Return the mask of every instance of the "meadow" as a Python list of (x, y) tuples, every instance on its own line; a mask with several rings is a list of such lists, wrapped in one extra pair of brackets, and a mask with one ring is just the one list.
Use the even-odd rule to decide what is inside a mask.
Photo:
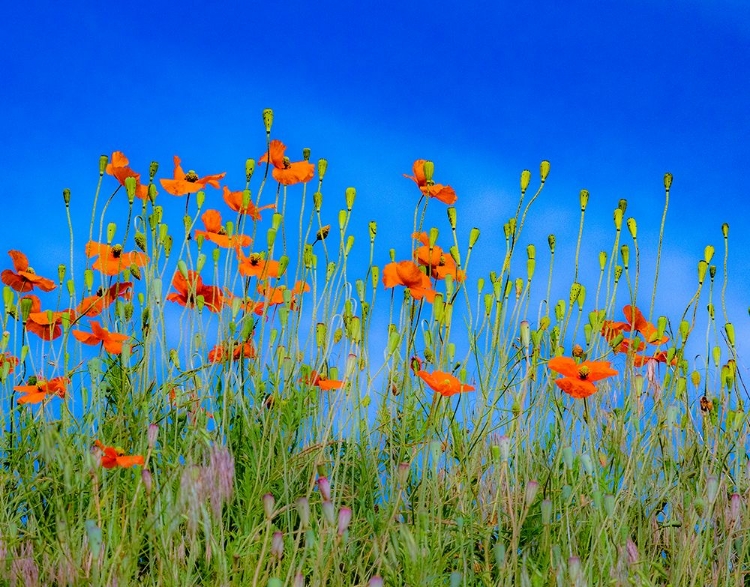
[[(381, 241), (376, 218), (366, 226), (351, 222), (357, 191), (326, 192), (327, 160), (311, 161), (309, 149), (291, 155), (273, 134), (273, 112), (266, 109), (257, 137), (258, 158), (246, 160), (244, 181), (178, 158), (136, 172), (123, 152), (100, 157), (98, 190), (93, 195), (61, 193), (67, 221), (54, 229), (69, 236), (70, 252), (55, 275), (38, 275), (20, 243), (13, 243), (3, 268), (3, 331), (0, 350), (3, 431), (0, 447), (0, 585), (116, 585), (409, 586), (432, 585), (750, 585), (750, 470), (746, 401), (733, 325), (727, 310), (729, 224), (722, 225), (723, 251), (708, 246), (696, 265), (692, 297), (678, 316), (655, 315), (672, 176), (664, 175), (661, 229), (656, 250), (640, 250), (637, 221), (627, 215), (627, 201), (614, 202), (613, 218), (586, 218), (589, 193), (580, 190), (580, 224), (572, 268), (555, 265), (556, 236), (534, 235), (544, 246), (528, 244), (523, 230), (552, 171), (549, 161), (520, 175), (516, 213), (504, 223), (505, 255), (487, 275), (474, 274), (471, 263), (486, 238), (461, 213), (461, 198), (430, 160), (408, 161), (398, 208), (413, 215), (413, 231), (397, 243)], [(585, 220), (612, 230), (611, 248), (599, 254), (599, 274), (578, 270)], [(89, 225), (74, 227), (74, 209), (91, 211)], [(656, 275), (641, 276), (642, 259), (651, 258)], [(562, 282), (567, 294), (553, 300)]]

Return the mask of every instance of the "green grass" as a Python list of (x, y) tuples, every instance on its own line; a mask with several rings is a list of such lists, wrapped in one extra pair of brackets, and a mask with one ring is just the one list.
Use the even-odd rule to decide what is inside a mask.
[[(748, 424), (731, 323), (725, 310), (728, 227), (724, 230), (724, 260), (717, 272), (709, 249), (701, 262), (694, 295), (682, 316), (653, 317), (664, 221), (657, 251), (639, 251), (636, 225), (618, 204), (612, 249), (600, 256), (600, 275), (583, 275), (578, 262), (589, 193), (581, 191), (581, 225), (568, 299), (551, 300), (557, 242), (550, 236), (548, 250), (521, 247), (521, 233), (550, 170), (543, 161), (538, 188), (527, 193), (532, 174), (524, 170), (517, 213), (505, 225), (506, 254), (491, 275), (473, 275), (470, 258), (482, 254), (479, 231), (465, 229), (458, 202), (437, 231), (424, 223), (445, 205), (406, 182), (403, 194), (415, 197), (414, 230), (428, 232), (427, 254), (443, 247), (442, 267), (454, 268), (451, 278), (429, 280), (437, 293), (431, 303), (402, 287), (384, 288), (390, 243), (379, 243), (375, 221), (364, 231), (349, 225), (357, 191), (323, 198), (325, 162), (318, 162), (311, 182), (280, 187), (266, 168), (248, 160), (245, 203), (277, 205), (257, 219), (231, 211), (212, 193), (225, 219), (224, 233), (251, 235), (254, 251), (281, 262), (282, 276), (268, 280), (240, 275), (236, 254), (194, 234), (207, 207), (202, 193), (179, 201), (162, 189), (156, 164), (143, 183), (154, 197), (141, 200), (131, 179), (118, 186), (103, 162), (90, 225), (76, 233), (69, 208), (80, 201), (66, 196), (71, 240), (70, 260), (61, 265), (56, 291), (41, 294), (42, 312), (32, 314), (24, 293), (5, 286), (2, 350), (21, 360), (0, 370), (5, 431), (0, 442), (0, 585), (48, 585), (750, 585)], [(94, 321), (129, 337), (121, 355), (81, 344), (72, 331), (91, 331), (80, 300), (119, 282), (133, 282), (133, 296), (118, 296)], [(597, 392), (582, 400), (563, 394), (546, 362), (575, 352), (578, 361), (609, 360), (619, 375), (597, 382)], [(623, 346), (647, 335), (627, 331), (607, 341), (605, 320), (622, 320), (620, 305), (639, 302), (654, 331), (670, 340), (637, 352), (662, 359), (644, 364)], [(88, 239), (147, 253), (150, 262), (106, 276), (78, 257)], [(71, 380), (64, 398), (51, 394), (38, 404), (17, 404), (30, 376), (44, 380), (63, 375)], [(206, 284), (222, 292), (187, 287), (187, 308), (167, 299), (175, 275), (199, 270)], [(432, 391), (418, 371), (452, 373), (473, 390), (444, 396)], [(45, 310), (79, 309), (60, 321), (61, 335), (44, 342), (30, 328), (31, 322), (55, 319)], [(117, 449), (109, 455), (142, 456), (143, 465), (107, 468), (95, 441)], [(641, 255), (657, 259), (653, 291), (639, 291)], [(273, 305), (263, 305), (259, 285), (284, 285)], [(338, 218), (326, 239), (314, 243), (325, 217)], [(221, 342), (225, 362), (209, 362), (209, 350)], [(535, 275), (536, 262), (544, 256), (549, 275)], [(534, 300), (545, 296), (551, 302), (536, 316)], [(694, 330), (701, 319), (708, 324), (705, 341)], [(290, 291), (298, 280), (311, 286), (305, 294)], [(317, 385), (327, 380), (343, 383), (325, 392)], [(690, 344), (708, 350), (695, 360)], [(263, 113), (269, 139), (272, 113)], [(667, 173), (665, 215), (672, 178)], [(99, 196), (114, 191), (103, 206)]]

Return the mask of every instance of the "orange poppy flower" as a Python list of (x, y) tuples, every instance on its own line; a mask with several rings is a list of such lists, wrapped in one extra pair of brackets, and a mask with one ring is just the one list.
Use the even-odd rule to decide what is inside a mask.
[(249, 246), (252, 242), (250, 236), (236, 234), (229, 237), (222, 225), (220, 212), (212, 209), (207, 209), (201, 217), (206, 230), (195, 230), (196, 235), (202, 235), (222, 248), (237, 247), (237, 248)]
[(307, 378), (303, 378), (304, 382), (312, 386), (316, 386), (323, 391), (329, 391), (342, 388), (344, 384), (344, 382), (340, 380), (332, 380), (327, 378), (327, 376), (318, 373), (314, 370), (312, 370)]
[(106, 168), (106, 173), (116, 178), (120, 185), (125, 187), (125, 180), (130, 177), (136, 178), (136, 188), (135, 195), (139, 198), (144, 200), (148, 198), (148, 185), (145, 185), (140, 182), (140, 174), (132, 170), (129, 166), (129, 161), (125, 155), (119, 151), (114, 151)]
[(9, 252), (13, 262), (15, 272), (9, 269), (3, 270), (0, 276), (3, 283), (20, 293), (32, 291), (36, 287), (44, 291), (49, 292), (56, 288), (55, 283), (51, 280), (37, 275), (29, 265), (26, 255), (19, 251), (11, 250)]
[(187, 279), (178, 271), (175, 275), (172, 282), (173, 287), (177, 290), (177, 293), (171, 293), (167, 295), (167, 300), (176, 302), (183, 306), (193, 308), (195, 306), (198, 296), (203, 296), (205, 307), (212, 312), (219, 312), (223, 306), (224, 302), (223, 294), (218, 286), (212, 286), (204, 285), (202, 279), (199, 274), (189, 269)]
[(115, 354), (121, 354), (122, 350), (123, 342), (129, 338), (126, 334), (112, 333), (105, 329), (95, 322), (91, 322), (92, 333), (89, 333), (78, 330), (73, 330), (72, 333), (75, 338), (84, 344), (91, 345), (103, 344), (105, 350), (110, 353)]
[(426, 160), (422, 159), (417, 159), (413, 165), (413, 176), (404, 174), (404, 177), (411, 179), (416, 183), (420, 190), (425, 196), (437, 199), (449, 205), (454, 204), (457, 200), (457, 195), (452, 187), (427, 181), (424, 171), (424, 164)]
[(103, 452), (100, 463), (102, 467), (109, 469), (117, 467), (127, 468), (138, 465), (142, 466), (146, 463), (144, 457), (140, 455), (125, 455), (123, 449), (110, 446), (106, 446), (97, 439), (94, 445)]
[(66, 315), (71, 323), (75, 320), (76, 314), (74, 310), (70, 309), (58, 312), (46, 311), (41, 311), (41, 301), (36, 295), (28, 294), (21, 299), (31, 299), (31, 309), (25, 326), (27, 331), (35, 334), (44, 340), (49, 341), (56, 339), (62, 334), (62, 321)]
[[(265, 301), (256, 302), (253, 312), (258, 315), (262, 315), (265, 308), (270, 306), (279, 305), (284, 303), (284, 292), (287, 288), (284, 286), (278, 286), (266, 285), (265, 287), (259, 286), (258, 291), (265, 299)], [(298, 281), (291, 291), (291, 309), (296, 310), (296, 298), (303, 293), (310, 291), (310, 287), (305, 281)]]
[(90, 241), (86, 244), (85, 251), (86, 256), (90, 258), (98, 256), (92, 267), (106, 275), (113, 276), (128, 268), (132, 265), (139, 267), (145, 266), (149, 262), (149, 257), (144, 253), (135, 251), (126, 253), (120, 244), (113, 246)]
[(419, 370), (415, 373), (433, 390), (443, 396), (448, 397), (457, 394), (475, 390), (473, 386), (463, 384), (460, 380), (450, 373), (437, 370), (430, 373), (424, 370)]
[(226, 174), (226, 172), (210, 175), (200, 178), (195, 171), (191, 170), (185, 173), (181, 166), (181, 159), (175, 155), (173, 159), (175, 167), (173, 179), (159, 179), (163, 187), (168, 193), (177, 196), (195, 193), (205, 188), (206, 184), (218, 189), (220, 186), (219, 182)]
[[(654, 361), (660, 363), (666, 363), (668, 355), (666, 351), (661, 351), (657, 352), (652, 355), (640, 354), (637, 351), (644, 349), (646, 345), (641, 339), (636, 337), (632, 339), (623, 339), (614, 349), (616, 352), (628, 354), (632, 351), (633, 363), (635, 367), (641, 367), (645, 365), (650, 361)], [(670, 363), (675, 366), (678, 362), (675, 356)]]
[(554, 357), (548, 361), (548, 368), (564, 376), (555, 380), (556, 385), (563, 391), (575, 398), (585, 398), (598, 391), (593, 382), (612, 376), (617, 375), (617, 371), (611, 368), (609, 361), (585, 361), (579, 364), (572, 358), (566, 357)]
[(228, 206), (234, 211), (248, 216), (254, 220), (261, 220), (260, 211), (267, 209), (276, 209), (276, 204), (271, 204), (259, 207), (255, 206), (252, 201), (248, 201), (247, 206), (243, 206), (244, 196), (244, 191), (236, 191), (232, 192), (227, 186), (224, 186), (223, 191), (223, 197)]
[(252, 253), (248, 256), (244, 255), (239, 249), (237, 251), (239, 262), (238, 268), (241, 275), (248, 277), (255, 277), (259, 279), (275, 278), (279, 277), (280, 271), (280, 265), (278, 261), (272, 260), (265, 260), (261, 254), (257, 253)]
[(14, 390), (22, 394), (17, 400), (19, 404), (34, 404), (42, 402), (48, 395), (56, 395), (62, 398), (66, 396), (67, 387), (70, 381), (67, 377), (56, 377), (49, 380), (37, 380), (35, 384), (15, 386)]
[(414, 253), (415, 259), (419, 264), (428, 267), (432, 279), (443, 280), (447, 275), (451, 275), (454, 280), (460, 282), (464, 281), (466, 276), (464, 271), (458, 269), (452, 255), (436, 245), (430, 248), (429, 243), (429, 238), (426, 232), (414, 233), (412, 237), (420, 241), (423, 245), (417, 248)]
[[(236, 342), (217, 345), (208, 353), (208, 358), (211, 363), (217, 363), (227, 361), (230, 359), (237, 361), (246, 358), (251, 359), (256, 357), (256, 351), (254, 345), (250, 340), (241, 344)], [(228, 351), (231, 345), (232, 348), (231, 356)]]
[(132, 290), (133, 282), (120, 282), (115, 284), (104, 290), (100, 289), (95, 295), (84, 297), (77, 307), (76, 312), (79, 316), (86, 316), (92, 318), (100, 314), (115, 301), (118, 296), (128, 300), (132, 299), (133, 294)]
[(420, 270), (418, 266), (412, 261), (402, 261), (395, 263), (390, 263), (385, 266), (383, 270), (383, 283), (386, 289), (392, 288), (398, 285), (402, 285), (408, 288), (415, 299), (425, 299), (429, 302), (433, 302), (436, 293), (431, 285), (430, 278)]
[(314, 175), (314, 164), (307, 161), (301, 161), (292, 163), (284, 154), (286, 147), (281, 141), (275, 139), (270, 142), (268, 150), (259, 160), (258, 163), (269, 163), (273, 165), (272, 176), (281, 184), (287, 186), (310, 181)]
[(0, 353), (0, 371), (1, 373), (6, 363), (9, 364), (8, 374), (13, 373), (16, 367), (19, 363), (19, 359), (8, 352)]
[(639, 309), (630, 305), (626, 305), (623, 309), (627, 322), (605, 321), (602, 327), (602, 333), (608, 341), (616, 338), (621, 332), (630, 332), (634, 331), (642, 334), (648, 343), (658, 345), (667, 343), (669, 339), (666, 335), (658, 339), (658, 330), (652, 323), (647, 321)]

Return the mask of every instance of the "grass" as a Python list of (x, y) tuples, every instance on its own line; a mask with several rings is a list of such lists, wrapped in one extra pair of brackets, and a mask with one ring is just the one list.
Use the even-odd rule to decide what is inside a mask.
[[(334, 215), (322, 195), (326, 163), (285, 162), (270, 139), (273, 113), (264, 113), (270, 166), (247, 160), (245, 190), (219, 212), (230, 222), (202, 227), (205, 191), (216, 186), (180, 169), (173, 184), (159, 182), (159, 166), (152, 163), (146, 183), (118, 156), (103, 159), (88, 232), (87, 257), (81, 258), (70, 193), (65, 192), (71, 252), (38, 309), (27, 296), (38, 279), (21, 264), (3, 273), (2, 397), (4, 433), (0, 442), (0, 583), (12, 585), (676, 585), (750, 585), (748, 424), (732, 325), (726, 311), (728, 225), (723, 262), (717, 271), (711, 247), (700, 262), (695, 292), (681, 317), (653, 317), (664, 223), (657, 252), (639, 250), (636, 220), (625, 217), (626, 201), (616, 208), (612, 250), (600, 253), (600, 275), (583, 275), (578, 262), (589, 194), (583, 190), (574, 279), (567, 298), (552, 302), (556, 239), (548, 238), (549, 275), (535, 275), (539, 250), (521, 247), (521, 233), (549, 174), (549, 162), (541, 163), (538, 189), (529, 191), (531, 172), (523, 171), (517, 212), (505, 225), (506, 256), (491, 275), (472, 275), (471, 260), (480, 233), (474, 228), (465, 242), (451, 194), (432, 181), (433, 163), (415, 163), (414, 222), (413, 257), (424, 261), (418, 271), (378, 241), (375, 221), (360, 235), (349, 226), (357, 191), (348, 188), (336, 223), (326, 231), (321, 218)], [(564, 394), (547, 362), (561, 356), (573, 357), (572, 382)], [(641, 254), (657, 259), (653, 292), (639, 292)], [(128, 337), (121, 348), (90, 337), (92, 321)], [(242, 264), (232, 248), (238, 234), (250, 235), (256, 255)], [(622, 321), (618, 299), (635, 307), (642, 297), (651, 307), (640, 323), (628, 311)], [(609, 361), (619, 374), (596, 381), (596, 393), (588, 395), (598, 361)], [(451, 203), (440, 231), (424, 224), (442, 200)], [(190, 190), (184, 211), (167, 191)], [(706, 361), (690, 359), (690, 345), (703, 345)], [(703, 342), (694, 331), (701, 316), (709, 324)], [(300, 202), (298, 218), (287, 202), (288, 190)], [(530, 312), (538, 296), (548, 301), (535, 318)], [(672, 182), (665, 175), (665, 217)], [(273, 210), (248, 209), (273, 200)], [(43, 387), (57, 376), (63, 389)]]

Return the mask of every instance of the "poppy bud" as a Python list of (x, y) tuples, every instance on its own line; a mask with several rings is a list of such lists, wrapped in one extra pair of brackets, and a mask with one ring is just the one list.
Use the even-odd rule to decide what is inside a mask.
[(699, 286), (702, 286), (705, 278), (706, 272), (708, 268), (708, 264), (703, 260), (700, 260), (698, 266), (698, 274)]
[(582, 287), (583, 286), (575, 281), (571, 286), (569, 298), (569, 302), (571, 306), (577, 299)]
[(346, 242), (345, 246), (344, 251), (345, 256), (348, 256), (353, 246), (355, 240), (353, 235), (349, 235)]
[(263, 110), (262, 114), (264, 125), (267, 135), (270, 135), (272, 125), (274, 116), (273, 110), (269, 108)]
[(448, 218), (451, 229), (455, 231), (457, 222), (457, 215), (456, 210), (454, 206), (449, 206), (447, 209)]
[(670, 173), (665, 173), (664, 178), (664, 185), (665, 189), (667, 192), (670, 190), (673, 178), (672, 174)]
[(523, 195), (526, 191), (529, 185), (531, 177), (531, 172), (528, 170), (523, 170), (521, 174), (520, 182), (521, 194)]
[(309, 161), (311, 154), (311, 149), (309, 148), (303, 148), (302, 153), (304, 162), (305, 161)]
[(133, 203), (135, 198), (137, 183), (136, 178), (132, 176), (128, 176), (130, 177), (125, 178), (124, 185), (125, 183), (126, 192), (129, 204)]
[(327, 170), (327, 167), (328, 163), (327, 159), (322, 158), (318, 160), (318, 171), (319, 181), (322, 181), (324, 177)]
[(157, 194), (157, 190), (155, 184), (151, 183), (148, 186), (148, 196), (149, 200), (152, 204), (152, 206), (155, 202)]
[(99, 175), (102, 176), (105, 172), (109, 161), (108, 156), (104, 154), (100, 156), (99, 161)]
[(623, 213), (621, 209), (617, 208), (614, 212), (614, 221), (616, 229), (619, 232), (621, 229)]
[(20, 300), (21, 317), (24, 324), (26, 323), (30, 314), (32, 306), (32, 299), (28, 298), (24, 298)]
[(711, 320), (715, 319), (714, 318), (714, 304), (710, 303), (708, 304), (707, 305), (707, 311)]
[(277, 233), (277, 231), (273, 228), (269, 228), (267, 231), (267, 249), (270, 250), (272, 249), (274, 244)]
[(63, 196), (64, 202), (66, 206), (69, 206), (71, 194), (70, 189), (66, 188), (64, 189), (63, 190)]
[(535, 260), (533, 259), (528, 259), (527, 262), (527, 278), (529, 282), (532, 280), (535, 270)]
[(140, 268), (135, 264), (131, 264), (127, 269), (132, 276), (137, 280), (141, 280), (142, 276)]
[(94, 274), (91, 269), (86, 269), (84, 272), (84, 283), (89, 293), (92, 291)]
[(619, 281), (622, 275), (623, 271), (623, 267), (619, 265), (615, 265), (614, 276), (614, 281), (616, 285)]
[(166, 235), (164, 239), (163, 240), (163, 246), (166, 259), (167, 258), (169, 258), (172, 249), (173, 243), (173, 239), (171, 235)]
[(586, 295), (586, 290), (585, 286), (581, 285), (580, 284), (580, 288), (576, 297), (576, 301), (580, 310), (582, 310)]
[(548, 234), (548, 245), (550, 249), (551, 253), (553, 253), (554, 255), (556, 239), (554, 234), (550, 234), (549, 236)]
[(579, 198), (581, 210), (583, 212), (585, 211), (589, 198), (589, 194), (588, 190), (583, 189), (580, 191)]
[(514, 283), (515, 287), (515, 291), (516, 299), (518, 299), (521, 297), (523, 289), (523, 280), (520, 278), (516, 278)]
[(345, 210), (340, 210), (338, 216), (338, 220), (340, 232), (341, 230), (342, 232), (346, 224), (346, 218), (347, 214)]
[(289, 257), (285, 255), (282, 255), (279, 259), (279, 263), (278, 270), (279, 276), (282, 276), (285, 272), (289, 264)]
[(434, 168), (434, 163), (431, 161), (425, 161), (423, 165), (423, 171), (425, 176), (425, 180), (429, 186), (433, 183)]
[(528, 348), (530, 341), (530, 323), (526, 320), (520, 321), (520, 340), (521, 344), (524, 349)]
[(200, 272), (203, 268), (205, 264), (206, 259), (206, 255), (203, 253), (199, 253), (197, 257), (196, 266), (196, 271), (200, 273)]
[(323, 196), (321, 192), (317, 191), (313, 194), (313, 201), (314, 207), (316, 212), (320, 212), (320, 208), (321, 210)]
[(627, 219), (626, 224), (629, 231), (632, 239), (636, 241), (637, 235), (637, 224), (635, 219), (631, 217)]
[(147, 247), (147, 242), (145, 233), (140, 232), (136, 232), (134, 238), (136, 246), (142, 251), (145, 252)]
[(111, 244), (112, 241), (116, 232), (116, 223), (112, 222), (110, 222), (107, 226), (107, 244)]
[[(564, 300), (559, 300), (555, 307), (555, 317), (558, 322), (562, 321), (565, 314), (566, 305)], [(576, 298), (571, 298), (574, 299)]]
[(733, 324), (729, 322), (725, 324), (725, 330), (730, 347), (734, 348), (735, 344), (735, 332)]
[(345, 191), (345, 196), (347, 211), (351, 212), (356, 196), (356, 189), (353, 187), (348, 187)]
[(312, 245), (306, 244), (305, 243), (303, 251), (303, 263), (306, 269), (311, 269), (314, 263), (313, 258), (314, 256), (312, 250)]
[(727, 223), (723, 223), (721, 228), (724, 240), (728, 238), (729, 230), (729, 224)]
[(679, 331), (682, 343), (686, 342), (690, 332), (690, 323), (685, 320), (681, 320), (679, 327)]
[(717, 271), (717, 267), (714, 265), (710, 265), (709, 270), (709, 275), (711, 280), (713, 281), (716, 275)]
[(707, 245), (704, 249), (704, 259), (706, 263), (710, 263), (712, 259), (715, 252), (715, 248), (711, 245)]
[(709, 503), (713, 504), (715, 501), (718, 494), (718, 486), (719, 488), (718, 477), (711, 475), (706, 478), (706, 492)]
[(546, 160), (543, 160), (540, 165), (540, 173), (541, 183), (543, 184), (546, 180), (547, 177), (550, 170), (550, 162)]
[(201, 190), (196, 193), (196, 201), (197, 207), (200, 211), (205, 201), (205, 191)]
[(628, 245), (624, 244), (625, 245), (622, 245), (620, 250), (622, 259), (623, 261), (624, 268), (627, 270), (629, 266), (629, 249)]
[(377, 224), (375, 221), (371, 221), (368, 223), (368, 227), (370, 239), (371, 244), (374, 243), (375, 237), (377, 233)]
[(471, 250), (476, 243), (480, 235), (480, 230), (475, 227), (471, 229), (469, 239), (469, 247)]

